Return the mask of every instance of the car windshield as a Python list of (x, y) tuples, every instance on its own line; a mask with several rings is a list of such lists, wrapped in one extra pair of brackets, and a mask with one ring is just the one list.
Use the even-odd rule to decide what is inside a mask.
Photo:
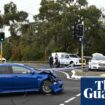
[(105, 60), (105, 56), (95, 56), (97, 57), (93, 57), (93, 60)]
[(78, 55), (69, 55), (69, 56), (74, 58), (78, 58)]

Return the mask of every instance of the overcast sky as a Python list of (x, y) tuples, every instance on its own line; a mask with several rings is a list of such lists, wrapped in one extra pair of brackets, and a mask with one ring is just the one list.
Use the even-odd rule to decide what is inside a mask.
[[(11, 1), (12, 1), (17, 5), (17, 9), (20, 11), (21, 10), (23, 10), (29, 13), (29, 17), (32, 21), (32, 16), (36, 14), (38, 14), (38, 8), (39, 10), (41, 0), (0, 0), (0, 9), (2, 12), (3, 14), (3, 10), (4, 4), (9, 3)], [(95, 5), (99, 8), (104, 7), (105, 9), (105, 0), (86, 0), (88, 1), (90, 5)]]
[[(20, 12), (20, 10), (26, 11), (29, 15), (29, 20), (33, 21), (33, 15), (38, 14), (38, 12), (40, 5), (41, 0), (0, 0), (0, 10), (2, 14), (3, 12), (3, 8), (5, 3), (6, 4), (10, 2), (10, 1), (14, 2), (17, 6), (17, 8)], [(105, 8), (105, 0), (87, 0), (90, 6), (91, 5), (95, 5), (100, 9), (101, 8)], [(5, 29), (6, 33), (7, 35), (7, 30), (9, 30), (5, 28), (6, 30)], [(8, 35), (5, 36), (9, 36), (9, 32)]]
[(17, 6), (17, 8), (19, 11), (22, 10), (27, 11), (25, 12), (29, 13), (29, 17), (32, 21), (32, 16), (36, 14), (38, 14), (38, 8), (39, 10), (41, 0), (0, 0), (0, 9), (3, 14), (3, 10), (4, 4), (10, 3), (10, 1), (14, 2)]

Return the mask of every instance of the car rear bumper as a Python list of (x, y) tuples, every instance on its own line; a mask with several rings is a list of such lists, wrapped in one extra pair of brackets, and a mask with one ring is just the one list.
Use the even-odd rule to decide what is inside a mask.
[(93, 70), (105, 70), (105, 66), (95, 65), (90, 65), (89, 68)]

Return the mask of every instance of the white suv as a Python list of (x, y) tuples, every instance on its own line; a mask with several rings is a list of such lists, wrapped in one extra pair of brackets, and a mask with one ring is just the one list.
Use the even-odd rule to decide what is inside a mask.
[(89, 62), (89, 69), (92, 70), (105, 70), (105, 56), (102, 54), (98, 53), (94, 53), (92, 56), (92, 58)]
[[(78, 55), (74, 54), (72, 54), (64, 52), (54, 52), (53, 54), (52, 52), (52, 56), (53, 58), (57, 57), (60, 64), (61, 65), (67, 65), (74, 66), (81, 65), (81, 59)], [(85, 62), (83, 63), (85, 66), (86, 63), (84, 59), (83, 61)]]

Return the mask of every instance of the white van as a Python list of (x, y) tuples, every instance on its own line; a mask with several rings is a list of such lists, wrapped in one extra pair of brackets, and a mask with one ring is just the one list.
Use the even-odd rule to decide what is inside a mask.
[[(77, 66), (81, 65), (81, 59), (78, 55), (74, 54), (72, 54), (64, 52), (54, 52), (51, 54), (54, 60), (56, 56), (57, 58), (58, 56), (58, 60), (60, 64), (61, 65), (65, 65), (75, 66), (79, 65)], [(86, 64), (85, 59), (83, 64), (85, 65)]]

